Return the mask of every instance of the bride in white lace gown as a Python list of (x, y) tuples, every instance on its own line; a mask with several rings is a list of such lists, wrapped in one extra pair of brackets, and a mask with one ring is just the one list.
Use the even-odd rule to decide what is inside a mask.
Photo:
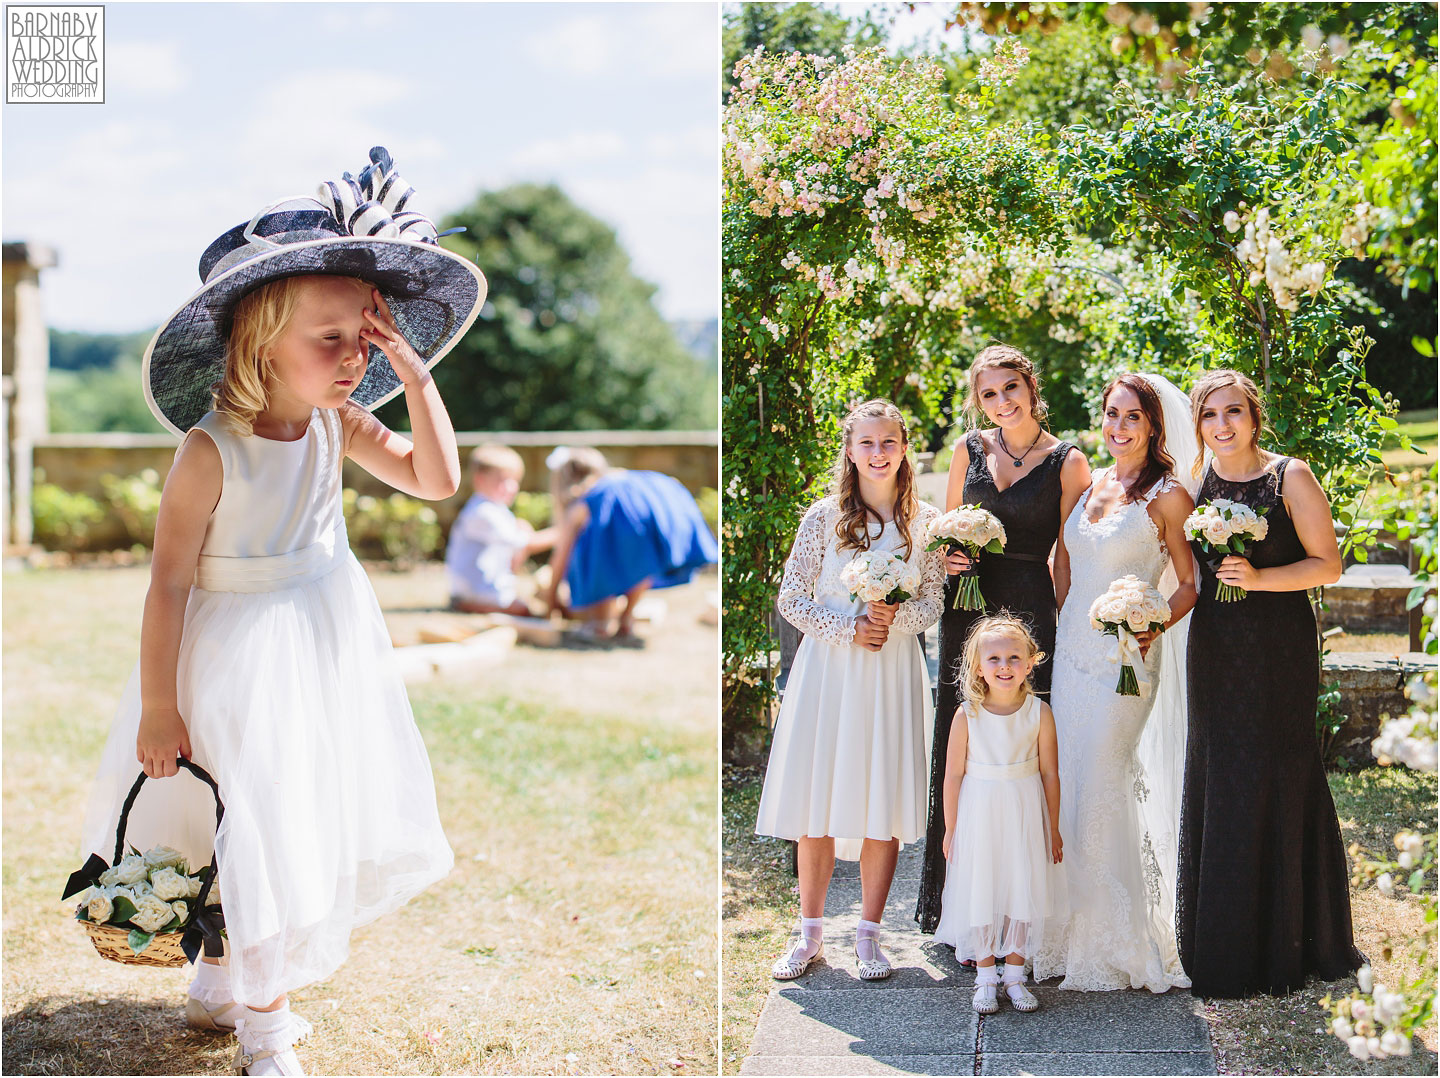
[[(1184, 655), (1183, 624), (1196, 599), (1192, 558), (1182, 526), (1194, 503), (1178, 478), (1189, 479), (1195, 444), (1186, 399), (1178, 389), (1153, 375), (1122, 374), (1105, 390), (1102, 431), (1116, 465), (1098, 473), (1065, 522), (1056, 558), (1057, 593), (1060, 603), (1051, 702), (1058, 734), (1061, 787), (1060, 831), (1065, 837), (1072, 916), (1064, 931), (1048, 938), (1033, 964), (1036, 981), (1063, 974), (1062, 990), (1146, 988), (1155, 993), (1189, 985), (1179, 961), (1174, 928), (1174, 889), (1183, 740), (1185, 681), (1178, 668), (1163, 668)], [(1108, 656), (1112, 641), (1089, 624), (1089, 606), (1114, 580), (1130, 573), (1158, 587), (1169, 599), (1172, 614), (1163, 635), (1136, 634), (1148, 647), (1144, 667), (1149, 679), (1138, 697), (1117, 695), (1118, 666)], [(1155, 730), (1145, 731), (1154, 710)], [(1149, 753), (1140, 752), (1143, 733)]]

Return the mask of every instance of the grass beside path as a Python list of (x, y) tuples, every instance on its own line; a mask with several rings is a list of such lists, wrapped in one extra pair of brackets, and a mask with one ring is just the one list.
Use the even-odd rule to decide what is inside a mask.
[[(768, 971), (798, 914), (798, 892), (785, 843), (753, 835), (763, 773), (757, 769), (728, 768), (723, 778), (722, 1005), (721, 1071), (736, 1075), (747, 1054), (763, 1007), (774, 982)], [(1411, 1057), (1368, 1063), (1357, 1062), (1338, 1039), (1323, 1032), (1324, 1015), (1317, 1003), (1328, 991), (1343, 996), (1356, 986), (1353, 976), (1336, 982), (1311, 981), (1304, 990), (1282, 997), (1261, 996), (1241, 1001), (1205, 1001), (1203, 1005), (1220, 1074), (1436, 1074), (1435, 1026), (1415, 1042)], [(1389, 849), (1396, 830), (1432, 828), (1436, 813), (1435, 779), (1402, 768), (1376, 768), (1328, 775), (1347, 848), (1354, 841), (1371, 850)], [(1418, 972), (1398, 950), (1388, 962), (1381, 955), (1382, 937), (1420, 928), (1419, 901), (1381, 896), (1373, 887), (1350, 894), (1357, 944), (1372, 960), (1377, 980), (1395, 985), (1398, 976), (1413, 977)]]
[[(467, 682), (438, 680), (412, 689), (412, 702), (434, 766), (441, 816), (458, 862), (452, 874), (397, 912), (354, 933), (350, 961), (328, 980), (293, 994), (293, 1006), (316, 1026), (300, 1057), (312, 1074), (714, 1074), (716, 1066), (715, 872), (715, 630), (696, 621), (712, 577), (663, 593), (670, 617), (644, 650), (562, 651), (516, 648), (503, 664)], [(224, 1073), (234, 1048), (233, 1037), (187, 1031), (181, 1008), (189, 971), (134, 968), (100, 960), (57, 898), (64, 879), (77, 865), (78, 834), (86, 793), (120, 691), (136, 657), (146, 571), (138, 569), (7, 573), (4, 582), (4, 1074)], [(383, 606), (413, 609), (439, 600), (444, 584), (435, 569), (374, 578)]]

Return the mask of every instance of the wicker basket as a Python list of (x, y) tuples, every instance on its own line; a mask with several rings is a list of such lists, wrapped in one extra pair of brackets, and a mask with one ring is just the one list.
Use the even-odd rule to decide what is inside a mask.
[(130, 929), (120, 925), (80, 921), (97, 951), (103, 958), (127, 964), (160, 967), (179, 967), (189, 962), (181, 946), (182, 932), (178, 930), (155, 934), (150, 944), (141, 953), (136, 954), (131, 950), (128, 940)]
[[(185, 934), (181, 929), (154, 934), (149, 945), (138, 955), (129, 946), (130, 927), (79, 920), (100, 957), (125, 964), (156, 967), (179, 967), (190, 961), (181, 945)], [(112, 864), (119, 864), (123, 857), (128, 815), (147, 777), (142, 771), (132, 787), (122, 808), (117, 827), (115, 852)], [(216, 782), (204, 769), (183, 758), (177, 761), (180, 767), (191, 772), (210, 787), (216, 803), (216, 825), (218, 830), (224, 811)], [(194, 910), (204, 911), (207, 896), (217, 877), (218, 867), (213, 855), (210, 870), (194, 903)], [(103, 867), (104, 861), (97, 856), (92, 860)], [(72, 885), (79, 874), (72, 875)]]

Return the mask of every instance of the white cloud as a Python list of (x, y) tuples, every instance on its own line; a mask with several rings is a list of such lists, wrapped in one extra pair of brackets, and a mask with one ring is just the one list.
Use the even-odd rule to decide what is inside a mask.
[(586, 77), (623, 74), (630, 77), (713, 76), (718, 40), (718, 7), (700, 3), (651, 3), (612, 6), (571, 16), (530, 36), (524, 44), (525, 53), (544, 71)]
[(179, 43), (171, 41), (122, 41), (111, 42), (106, 52), (106, 73), (107, 93), (154, 94), (176, 93), (184, 89), (190, 81), (190, 71), (181, 58), (182, 52)]
[(542, 139), (524, 146), (513, 154), (507, 163), (514, 168), (523, 170), (544, 171), (557, 169), (574, 163), (602, 161), (619, 157), (627, 147), (625, 141), (613, 131), (577, 131), (558, 138)]

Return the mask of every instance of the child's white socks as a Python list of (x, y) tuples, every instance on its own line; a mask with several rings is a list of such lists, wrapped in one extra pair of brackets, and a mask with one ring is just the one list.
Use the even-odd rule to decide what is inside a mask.
[(880, 949), (879, 943), (880, 923), (861, 918), (858, 923), (856, 935), (855, 951), (861, 979), (866, 980), (884, 979), (890, 975), (891, 969), (888, 959)]
[(235, 1062), (241, 1073), (252, 1075), (304, 1075), (292, 1046), (312, 1032), (309, 1022), (293, 1014), (287, 1003), (276, 1010), (266, 1012), (243, 1006), (236, 1030), (240, 1045)]
[(800, 929), (801, 935), (805, 942), (805, 950), (798, 956), (804, 959), (811, 959), (822, 950), (824, 917), (810, 918), (801, 916), (800, 921)]
[(197, 961), (195, 965), (195, 974), (187, 993), (186, 1006), (187, 1024), (192, 1028), (222, 1031), (233, 1030), (245, 1009), (234, 1000), (229, 975), (228, 962), (221, 964)]

